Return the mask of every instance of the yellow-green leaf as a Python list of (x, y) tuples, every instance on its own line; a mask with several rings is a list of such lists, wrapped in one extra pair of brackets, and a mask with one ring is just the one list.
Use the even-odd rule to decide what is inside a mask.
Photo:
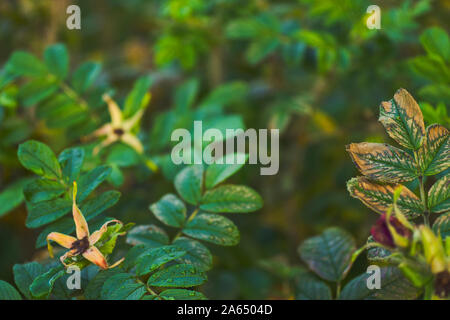
[(446, 175), (437, 181), (430, 189), (428, 195), (428, 206), (430, 211), (437, 213), (445, 212), (450, 210), (450, 176)]
[[(394, 191), (399, 185), (384, 184), (373, 182), (363, 177), (352, 178), (347, 184), (347, 187), (352, 197), (359, 199), (368, 207), (380, 214), (385, 213), (388, 208), (393, 204)], [(397, 201), (397, 205), (401, 212), (409, 218), (413, 218), (416, 217), (424, 211), (421, 201), (414, 193), (404, 186)]]
[(362, 143), (352, 143), (346, 146), (346, 149), (360, 172), (371, 179), (386, 182), (395, 183), (413, 180), (418, 176), (414, 164), (413, 158), (406, 152), (402, 150), (386, 144), (364, 142)]
[(419, 152), (420, 167), (424, 175), (433, 175), (443, 171), (450, 167), (450, 145), (449, 132), (444, 126), (437, 124), (427, 127), (427, 136), (422, 147)]
[(382, 102), (380, 106), (380, 114), (379, 121), (382, 123), (390, 137), (397, 141), (401, 145), (409, 149), (417, 150), (421, 146), (423, 138), (425, 134), (425, 128), (422, 113), (419, 106), (412, 96), (404, 89), (399, 89), (391, 100)]

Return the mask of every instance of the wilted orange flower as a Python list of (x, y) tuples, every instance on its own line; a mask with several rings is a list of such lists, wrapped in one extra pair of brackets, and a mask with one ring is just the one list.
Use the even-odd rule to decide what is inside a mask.
[(107, 94), (103, 94), (103, 99), (108, 105), (111, 122), (104, 125), (91, 134), (96, 137), (105, 136), (107, 137), (101, 142), (101, 144), (95, 147), (93, 153), (96, 154), (100, 151), (100, 149), (118, 141), (120, 141), (132, 147), (137, 153), (142, 154), (143, 152), (143, 147), (141, 141), (130, 130), (136, 125), (143, 115), (144, 111), (142, 108), (131, 117), (128, 119), (123, 119), (123, 115), (121, 110), (114, 100)]
[(124, 257), (109, 267), (105, 257), (95, 245), (106, 231), (109, 224), (112, 223), (116, 223), (123, 224), (118, 220), (112, 220), (105, 223), (101, 228), (90, 235), (88, 225), (82, 213), (76, 204), (77, 186), (76, 182), (73, 183), (73, 216), (76, 229), (76, 238), (74, 237), (57, 232), (48, 233), (47, 239), (48, 249), (51, 257), (53, 258), (53, 250), (50, 241), (54, 241), (65, 248), (70, 249), (67, 253), (60, 257), (60, 259), (64, 266), (69, 266), (64, 262), (68, 258), (81, 255), (88, 260), (103, 269), (113, 268), (121, 263), (124, 259)]

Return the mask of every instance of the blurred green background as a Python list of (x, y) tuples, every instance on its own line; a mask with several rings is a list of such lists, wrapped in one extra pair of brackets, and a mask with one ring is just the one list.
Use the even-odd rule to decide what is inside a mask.
[[(357, 173), (345, 150), (346, 143), (365, 141), (390, 141), (377, 120), (379, 103), (392, 97), (398, 88), (404, 87), (417, 99), (424, 113), (426, 123), (449, 124), (448, 109), (450, 102), (450, 56), (448, 39), (450, 0), (391, 1), (309, 0), (278, 1), (256, 0), (129, 0), (125, 1), (3, 0), (0, 4), (0, 66), (5, 63), (14, 50), (28, 50), (40, 58), (46, 46), (63, 42), (69, 50), (71, 69), (88, 60), (94, 60), (103, 66), (97, 85), (116, 89), (116, 97), (124, 97), (138, 77), (149, 74), (153, 80), (151, 101), (142, 126), (147, 150), (156, 151), (153, 135), (157, 117), (174, 106), (174, 91), (192, 77), (198, 80), (199, 101), (222, 84), (235, 83), (234, 89), (225, 93), (238, 96), (225, 105), (225, 113), (240, 115), (247, 128), (280, 128), (280, 170), (276, 176), (260, 176), (258, 165), (247, 165), (232, 181), (252, 186), (264, 197), (265, 205), (260, 212), (232, 217), (241, 231), (241, 242), (237, 247), (213, 248), (214, 265), (204, 289), (208, 298), (291, 298), (291, 291), (280, 269), (300, 264), (296, 248), (305, 239), (333, 225), (342, 227), (354, 235), (360, 245), (364, 243), (376, 215), (347, 193), (345, 182)], [(81, 141), (63, 130), (50, 128), (36, 117), (35, 109), (7, 103), (3, 95), (0, 99), (0, 191), (28, 174), (19, 164), (16, 154), (18, 144), (30, 138), (45, 142), (57, 152)], [(123, 195), (118, 205), (108, 211), (108, 215), (139, 223), (156, 223), (147, 206), (174, 189), (167, 174), (152, 174), (142, 167), (123, 169), (123, 181), (117, 188)], [(0, 278), (8, 281), (12, 278), (11, 265), (39, 258), (46, 250), (35, 251), (34, 246), (38, 231), (25, 229), (26, 207), (22, 205), (0, 216)], [(81, 30), (68, 30), (66, 9), (71, 3), (81, 7)], [(367, 7), (373, 3), (381, 7), (381, 30), (366, 28)], [(351, 274), (363, 272), (364, 260), (362, 256)]]

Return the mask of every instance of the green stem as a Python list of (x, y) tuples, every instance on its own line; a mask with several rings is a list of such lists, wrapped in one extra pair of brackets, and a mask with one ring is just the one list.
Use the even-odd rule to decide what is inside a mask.
[(420, 172), (420, 174), (418, 178), (420, 189), (420, 195), (422, 203), (424, 210), (423, 214), (424, 220), (424, 224), (429, 227), (429, 214), (427, 204), (427, 200), (425, 191), (424, 186), (424, 179), (422, 173), (420, 169), (419, 156), (417, 152), (418, 151), (414, 151), (414, 157), (416, 165), (416, 166)]
[(86, 110), (88, 109), (88, 105), (86, 101), (80, 96), (71, 88), (64, 82), (60, 82), (60, 87), (67, 96), (74, 100), (78, 102), (83, 109)]
[(336, 300), (340, 298), (339, 297), (341, 292), (341, 282), (339, 282), (341, 281), (337, 282), (336, 293)]
[[(197, 214), (198, 214), (199, 210), (200, 209), (196, 208), (191, 215), (190, 215), (185, 224), (186, 224), (194, 219)], [(178, 238), (181, 236), (183, 228), (185, 227), (183, 226), (180, 231), (176, 234), (172, 241), (172, 243)]]

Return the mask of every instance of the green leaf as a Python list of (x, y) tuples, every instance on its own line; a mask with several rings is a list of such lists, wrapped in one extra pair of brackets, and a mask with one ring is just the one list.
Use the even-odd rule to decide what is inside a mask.
[(44, 267), (40, 264), (36, 262), (32, 262), (24, 264), (16, 264), (13, 266), (14, 280), (17, 286), (22, 293), (28, 300), (33, 298), (30, 291), (30, 287), (36, 277), (46, 272), (45, 271)]
[(332, 298), (331, 290), (326, 283), (319, 279), (313, 274), (309, 272), (304, 272), (299, 275), (296, 284), (295, 288), (296, 300), (331, 300)]
[(101, 68), (100, 64), (92, 62), (85, 62), (76, 69), (73, 74), (71, 83), (73, 87), (78, 93), (82, 93), (88, 89), (93, 83), (96, 79), (100, 72)]
[(190, 264), (194, 265), (198, 270), (203, 271), (209, 271), (212, 267), (212, 256), (210, 252), (204, 245), (199, 242), (195, 240), (184, 237), (179, 237), (173, 241), (173, 245), (177, 246), (186, 251), (186, 254), (177, 260), (183, 263)]
[(450, 146), (449, 131), (444, 127), (435, 123), (427, 128), (427, 137), (422, 147), (419, 151), (419, 160), (421, 169), (424, 175), (434, 175), (443, 171), (450, 167)]
[(185, 82), (176, 89), (175, 96), (175, 110), (181, 114), (188, 111), (191, 107), (197, 95), (199, 87), (198, 79), (193, 78)]
[(200, 213), (195, 218), (188, 222), (183, 231), (183, 233), (193, 238), (206, 241), (220, 245), (227, 246), (237, 245), (240, 239), (239, 231), (232, 221), (222, 216), (215, 214)]
[(435, 221), (432, 227), (434, 232), (441, 235), (442, 239), (444, 239), (449, 236), (450, 236), (450, 213), (446, 213), (439, 216)]
[(412, 96), (404, 89), (399, 89), (395, 94), (393, 99), (387, 102), (382, 102), (380, 106), (380, 114), (379, 121), (382, 123), (390, 137), (397, 141), (401, 145), (409, 149), (416, 150), (421, 146), (425, 133), (425, 128), (422, 113), (419, 106)]
[[(228, 154), (219, 159), (214, 163), (207, 167), (205, 174), (205, 188), (210, 189), (214, 187), (218, 184), (222, 182), (226, 179), (234, 174), (243, 167), (244, 163), (234, 164), (228, 164), (228, 159), (232, 157), (234, 159), (244, 156), (241, 154), (236, 154)], [(248, 155), (245, 155), (245, 158), (248, 158)]]
[(203, 165), (195, 165), (186, 168), (177, 174), (174, 181), (176, 190), (183, 199), (189, 203), (194, 205), (199, 204), (202, 196), (203, 174)]
[(256, 64), (260, 62), (270, 54), (272, 53), (279, 47), (280, 43), (278, 39), (270, 37), (268, 38), (252, 42), (246, 52), (246, 56), (247, 60), (250, 64)]
[(449, 211), (450, 209), (450, 175), (445, 175), (434, 184), (430, 189), (428, 193), (428, 207), (431, 212), (439, 213)]
[(151, 275), (148, 280), (147, 284), (150, 286), (163, 287), (180, 287), (184, 288), (196, 286), (200, 285), (206, 281), (207, 279), (206, 275), (202, 272), (198, 271), (194, 266), (187, 264), (177, 264), (158, 271)]
[(30, 81), (21, 87), (18, 93), (18, 98), (22, 101), (23, 106), (28, 107), (37, 104), (42, 101), (49, 97), (58, 90), (58, 86), (53, 79), (41, 78), (37, 78)]
[[(347, 187), (351, 196), (360, 200), (368, 207), (378, 213), (384, 214), (393, 203), (394, 191), (401, 185), (397, 184), (385, 184), (373, 182), (363, 177), (356, 177), (358, 178), (353, 178), (347, 182)], [(414, 193), (404, 186), (402, 186), (402, 190), (397, 201), (398, 208), (409, 218), (413, 218), (417, 217), (423, 213), (424, 209), (421, 201)]]
[(157, 218), (162, 222), (169, 226), (178, 227), (182, 227), (186, 218), (186, 208), (183, 202), (179, 198), (172, 194), (168, 194), (163, 196), (159, 201), (151, 205), (150, 204), (150, 209)]
[(124, 270), (129, 271), (133, 269), (135, 267), (137, 259), (150, 248), (143, 244), (133, 246), (130, 250), (129, 249), (125, 257), (125, 259), (121, 265), (121, 266)]
[(346, 146), (346, 149), (349, 153), (355, 165), (362, 174), (371, 179), (384, 182), (395, 183), (413, 180), (418, 176), (413, 159), (408, 153), (402, 150), (386, 144), (365, 142), (361, 143), (352, 143)]
[(44, 53), (44, 60), (47, 67), (49, 71), (62, 80), (67, 76), (69, 68), (69, 58), (68, 53), (66, 47), (62, 44), (54, 44), (54, 45), (47, 47)]
[(367, 285), (367, 281), (371, 274), (364, 273), (350, 281), (343, 289), (339, 298), (342, 300), (371, 300), (375, 299), (390, 300), (398, 300), (413, 299), (418, 296), (418, 290), (404, 277), (399, 269), (394, 267), (385, 267), (380, 268), (381, 284), (381, 289), (369, 289)]
[(86, 173), (80, 176), (79, 180), (77, 182), (78, 186), (77, 201), (79, 203), (81, 202), (94, 190), (104, 181), (108, 178), (112, 170), (110, 166), (106, 165), (102, 165), (93, 169)]
[(24, 167), (45, 178), (54, 179), (59, 179), (61, 176), (61, 169), (55, 155), (51, 149), (46, 145), (40, 142), (32, 140), (26, 142), (19, 145), (18, 154), (19, 160)]
[(126, 242), (132, 245), (136, 245), (143, 244), (149, 247), (154, 248), (169, 244), (169, 238), (164, 230), (154, 225), (141, 225), (134, 228), (128, 232), (127, 238)]
[(309, 267), (312, 270), (322, 278), (326, 280), (338, 282), (344, 278), (351, 266), (351, 257), (356, 248), (354, 240), (348, 233), (338, 228), (328, 228), (321, 235), (307, 239), (299, 248), (299, 252), (302, 259)]
[(0, 280), (0, 300), (22, 300), (22, 298), (19, 292), (11, 285), (7, 282), (2, 280)]
[(101, 294), (102, 288), (106, 281), (113, 276), (118, 274), (122, 272), (117, 268), (113, 268), (115, 269), (101, 270), (89, 281), (89, 282), (85, 290), (84, 291), (84, 296), (89, 300), (100, 300), (101, 298)]
[(198, 108), (201, 109), (209, 109), (227, 106), (232, 103), (239, 101), (244, 100), (248, 92), (248, 86), (245, 82), (239, 81), (235, 81), (226, 83), (217, 87), (205, 98), (201, 102)]
[(62, 168), (62, 172), (66, 182), (70, 185), (77, 179), (80, 172), (82, 168), (85, 155), (84, 149), (75, 147), (76, 148), (70, 148), (66, 149), (59, 155), (58, 160)]
[(438, 27), (433, 27), (425, 30), (420, 37), (421, 42), (428, 54), (440, 56), (443, 59), (448, 62), (450, 61), (450, 41), (446, 31)]
[(259, 209), (263, 206), (263, 201), (260, 195), (255, 191), (249, 187), (237, 185), (223, 185), (210, 190), (206, 191), (201, 201), (200, 208), (205, 211), (218, 212), (246, 213), (255, 211)]
[(58, 198), (52, 200), (40, 202), (35, 204), (31, 204), (29, 209), (27, 218), (26, 222), (26, 226), (30, 228), (36, 228), (44, 225), (54, 221), (60, 218), (66, 214), (71, 211), (72, 205), (72, 201), (66, 199), (62, 199)]
[(60, 264), (50, 269), (36, 278), (34, 280), (30, 287), (31, 294), (34, 298), (41, 299), (47, 299), (53, 289), (55, 281), (64, 275), (65, 271), (64, 267)]
[(186, 254), (186, 251), (183, 250), (176, 246), (170, 245), (150, 249), (140, 255), (136, 262), (136, 272), (138, 276), (142, 276), (147, 274), (157, 269), (167, 263), (174, 260), (179, 258)]
[[(106, 191), (98, 196), (86, 201), (82, 204), (80, 209), (83, 214), (85, 218), (88, 222), (96, 217), (104, 211), (109, 208), (116, 204), (120, 197), (120, 192), (116, 191)], [(47, 226), (39, 235), (36, 244), (36, 248), (43, 247), (46, 243), (46, 238), (49, 233), (54, 231), (59, 232), (66, 234), (72, 234), (75, 230), (74, 222), (72, 217), (68, 217), (59, 220)]]
[(124, 117), (127, 118), (133, 115), (142, 108), (145, 107), (145, 98), (151, 85), (152, 85), (153, 79), (148, 76), (143, 76), (138, 79), (135, 83), (132, 90), (128, 95), (125, 101), (124, 110)]
[(206, 297), (200, 292), (191, 290), (183, 289), (167, 289), (160, 293), (159, 296), (165, 300), (206, 300)]
[(23, 190), (24, 195), (27, 201), (31, 203), (38, 203), (38, 202), (51, 200), (56, 198), (63, 194), (67, 188), (58, 181), (46, 179), (36, 179), (25, 186)]
[(0, 194), (0, 217), (6, 214), (18, 206), (22, 203), (24, 199), (23, 190), (24, 186), (25, 186), (33, 180), (29, 178), (23, 178), (6, 187)]
[(119, 273), (107, 279), (102, 288), (101, 293), (101, 298), (107, 300), (138, 300), (142, 298), (147, 291), (144, 284), (137, 282), (133, 275), (125, 273)]
[(27, 52), (21, 51), (15, 51), (11, 56), (6, 66), (7, 71), (20, 76), (28, 76), (37, 77), (46, 75), (47, 69), (43, 63), (37, 58), (33, 55)]

